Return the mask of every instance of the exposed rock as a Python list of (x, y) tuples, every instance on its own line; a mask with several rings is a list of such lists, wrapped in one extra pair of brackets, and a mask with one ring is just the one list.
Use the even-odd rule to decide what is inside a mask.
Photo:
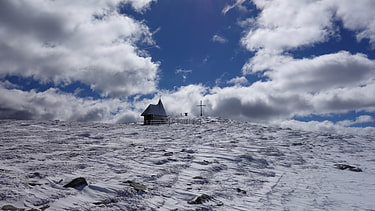
[(201, 194), (203, 195), (198, 196), (193, 199), (189, 201), (188, 200), (188, 204), (202, 204), (211, 200), (214, 197), (205, 194)]
[(47, 205), (46, 205), (42, 207), (39, 209), (42, 211), (48, 210), (47, 209), (51, 206)]
[(112, 203), (116, 203), (117, 202), (113, 199), (109, 199), (102, 201), (98, 202), (94, 202), (93, 204), (98, 205), (107, 205)]
[(86, 138), (90, 137), (90, 134), (88, 133), (80, 133), (82, 134), (78, 134), (77, 136), (82, 137), (88, 137)]
[(174, 153), (172, 152), (166, 152), (166, 154), (165, 152), (163, 156), (173, 156)]
[(122, 183), (126, 183), (128, 184), (136, 190), (136, 191), (145, 193), (147, 188), (146, 187), (146, 186), (139, 183), (134, 182), (129, 180), (125, 181)]
[(247, 194), (247, 192), (246, 191), (239, 188), (235, 189), (238, 190), (236, 191), (243, 194)]
[(72, 181), (62, 187), (68, 188), (69, 187), (74, 188), (78, 190), (82, 190), (84, 187), (88, 185), (88, 184), (85, 178), (82, 177), (76, 178), (72, 180)]
[[(3, 205), (5, 206), (1, 207), (1, 210), (15, 211), (22, 210), (20, 209), (19, 209), (16, 207), (12, 205)], [(24, 208), (23, 210), (25, 210)]]
[(205, 178), (200, 176), (196, 176), (194, 177), (193, 178), (193, 182), (191, 183), (195, 184), (199, 184), (202, 185), (208, 183), (209, 181)]
[(194, 150), (190, 149), (182, 149), (181, 152), (191, 153), (189, 154), (194, 153), (195, 153)]
[(222, 206), (224, 205), (223, 202), (220, 201), (215, 199), (215, 198), (206, 194), (201, 194), (203, 195), (197, 196), (193, 199), (187, 202), (189, 204), (202, 204), (212, 202), (214, 203), (212, 205), (218, 206)]
[(44, 211), (50, 207), (49, 205), (46, 205), (38, 209), (32, 208), (27, 210), (24, 208), (18, 208), (12, 205), (4, 205), (1, 209), (1, 210), (8, 211)]
[(23, 211), (26, 209), (14, 207), (13, 205), (4, 205), (2, 208), (2, 210), (7, 211)]
[(40, 179), (44, 177), (38, 172), (34, 172), (34, 173), (28, 175), (29, 178), (39, 178)]
[(28, 183), (30, 186), (39, 186), (43, 185), (43, 184), (36, 182), (32, 181)]
[(362, 172), (362, 168), (361, 170), (360, 168), (345, 164), (334, 164), (334, 165), (337, 169), (344, 170), (348, 169), (348, 170), (356, 172)]

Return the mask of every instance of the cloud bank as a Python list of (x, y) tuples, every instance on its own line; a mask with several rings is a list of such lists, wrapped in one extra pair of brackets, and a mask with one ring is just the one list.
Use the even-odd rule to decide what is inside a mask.
[[(31, 2), (16, 0), (6, 0), (0, 2), (0, 22), (2, 26), (0, 32), (0, 76), (13, 75), (25, 77), (31, 77), (43, 83), (68, 84), (77, 81), (88, 85), (95, 91), (99, 92), (102, 96), (125, 97), (136, 94), (148, 94), (155, 91), (158, 79), (157, 74), (159, 64), (138, 47), (144, 45), (154, 45), (149, 29), (145, 24), (125, 15), (119, 14), (117, 10), (120, 1), (98, 1), (82, 2), (74, 1), (68, 2), (39, 0)], [(137, 11), (149, 5), (150, 1), (128, 1), (124, 3), (130, 3)]]

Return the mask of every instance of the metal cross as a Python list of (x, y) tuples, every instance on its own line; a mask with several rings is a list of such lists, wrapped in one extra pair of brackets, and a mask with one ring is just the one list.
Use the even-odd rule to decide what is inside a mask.
[(196, 105), (200, 107), (200, 116), (203, 116), (203, 107), (207, 105), (203, 105), (202, 101), (201, 100), (199, 105)]

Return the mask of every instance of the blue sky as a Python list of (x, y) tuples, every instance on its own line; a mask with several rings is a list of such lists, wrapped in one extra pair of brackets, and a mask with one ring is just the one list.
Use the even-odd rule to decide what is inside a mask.
[(0, 119), (36, 119), (77, 121), (130, 122), (141, 120), (139, 115), (149, 103), (156, 103), (161, 96), (168, 113), (172, 116), (187, 112), (191, 115), (199, 115), (199, 109), (196, 105), (203, 99), (206, 115), (306, 129), (352, 131), (372, 135), (375, 124), (375, 27), (374, 0), (359, 0), (354, 4), (349, 0), (188, 0), (115, 0), (65, 3), (61, 1), (40, 0), (29, 2), (18, 0), (5, 0), (0, 2)]

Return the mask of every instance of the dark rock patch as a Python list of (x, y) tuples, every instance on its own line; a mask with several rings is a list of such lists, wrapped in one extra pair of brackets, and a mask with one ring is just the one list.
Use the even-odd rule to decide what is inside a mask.
[(39, 173), (39, 172), (35, 172), (28, 175), (29, 178), (39, 178), (40, 179), (44, 177), (44, 176)]
[(191, 153), (189, 154), (194, 153), (195, 153), (194, 150), (188, 149), (182, 149), (181, 152)]
[(361, 170), (360, 168), (345, 164), (334, 164), (335, 168), (342, 170), (346, 170), (347, 169), (351, 171), (358, 172), (362, 172), (362, 168)]
[(155, 161), (154, 160), (154, 164), (158, 165), (162, 165), (168, 163), (169, 161), (169, 159), (163, 159)]
[(44, 211), (50, 207), (49, 205), (46, 205), (38, 209), (32, 208), (27, 210), (24, 208), (18, 208), (12, 205), (6, 205), (2, 206), (1, 210), (8, 211)]
[(140, 192), (145, 193), (147, 188), (146, 186), (139, 183), (128, 180), (123, 182), (124, 183), (126, 183), (133, 188), (138, 192)]
[(2, 208), (2, 210), (9, 211), (24, 211), (25, 209), (18, 208), (13, 206), (14, 205), (4, 205)]
[(163, 156), (173, 156), (174, 153), (172, 152), (166, 152), (166, 154), (165, 152)]
[(236, 191), (239, 193), (243, 194), (247, 194), (247, 192), (246, 191), (239, 188), (236, 188)]
[(47, 205), (46, 205), (42, 207), (39, 209), (42, 211), (48, 210), (47, 209), (51, 206)]
[(34, 181), (27, 183), (31, 186), (42, 186), (43, 184), (36, 182), (32, 182)]
[(203, 195), (198, 196), (193, 199), (189, 201), (188, 200), (188, 204), (202, 204), (211, 200), (212, 198), (213, 200), (213, 197), (205, 194), (201, 194)]
[(70, 187), (78, 190), (82, 190), (84, 187), (88, 185), (88, 184), (85, 178), (81, 177), (77, 178), (76, 178), (72, 180), (72, 181), (62, 187), (68, 188)]
[(202, 194), (202, 195), (197, 196), (191, 200), (186, 203), (191, 204), (196, 204), (194, 205), (209, 203), (209, 202), (213, 202), (213, 205), (218, 206), (222, 206), (224, 205), (223, 202), (220, 201), (215, 199), (215, 198), (206, 194)]
[(99, 202), (95, 202), (92, 204), (97, 205), (99, 206), (100, 205), (107, 205), (112, 203), (116, 203), (117, 202), (113, 199), (106, 199), (108, 200), (104, 200)]
[(86, 138), (90, 137), (90, 134), (88, 133), (80, 133), (82, 134), (78, 134), (77, 136), (82, 137), (86, 137)]
[(193, 178), (194, 181), (192, 182), (195, 184), (201, 184), (202, 185), (208, 183), (208, 180), (205, 178), (201, 176), (196, 176), (194, 177)]

